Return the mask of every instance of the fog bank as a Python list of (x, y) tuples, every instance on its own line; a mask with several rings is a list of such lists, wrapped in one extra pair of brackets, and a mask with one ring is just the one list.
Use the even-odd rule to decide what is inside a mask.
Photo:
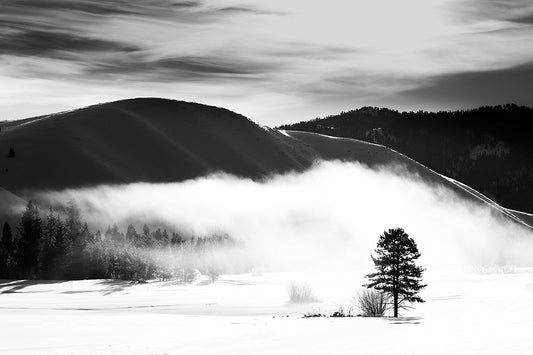
[(131, 222), (139, 228), (143, 223), (164, 225), (169, 228), (199, 234), (222, 231), (243, 242), (250, 256), (261, 266), (272, 269), (290, 269), (299, 268), (366, 269), (372, 266), (370, 255), (374, 250), (379, 235), (387, 228), (402, 227), (417, 242), (422, 256), (419, 262), (430, 271), (444, 271), (454, 269), (500, 265), (533, 266), (533, 232), (494, 214), (488, 207), (465, 201), (441, 186), (430, 186), (399, 169), (372, 169), (356, 163), (322, 162), (305, 172), (280, 175), (259, 182), (223, 174), (216, 174), (185, 182), (160, 184), (139, 183), (116, 186), (106, 186), (42, 193), (37, 197), (41, 203), (57, 206), (75, 200), (92, 228), (103, 230), (114, 223), (124, 226)]

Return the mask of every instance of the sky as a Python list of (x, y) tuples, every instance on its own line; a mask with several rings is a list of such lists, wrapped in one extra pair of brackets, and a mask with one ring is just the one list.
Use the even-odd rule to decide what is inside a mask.
[(21, 118), (77, 108), (98, 103), (133, 97), (163, 97), (225, 107), (269, 126), (321, 117), (364, 106), (382, 106), (404, 110), (458, 109), (513, 102), (533, 107), (533, 2), (526, 0), (341, 0), (317, 1), (291, 0), (138, 0), (1, 0), (0, 8), (0, 121)]

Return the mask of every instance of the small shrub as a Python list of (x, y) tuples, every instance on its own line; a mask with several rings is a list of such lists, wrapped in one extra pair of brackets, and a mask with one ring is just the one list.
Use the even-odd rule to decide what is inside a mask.
[(198, 270), (191, 268), (183, 268), (185, 269), (181, 270), (177, 276), (177, 278), (180, 282), (187, 283), (191, 283), (195, 281), (199, 276), (200, 274)]
[(350, 307), (346, 308), (343, 306), (338, 306), (340, 307), (336, 311), (331, 314), (331, 317), (353, 317), (353, 307)]
[(306, 283), (295, 282), (291, 282), (288, 287), (288, 291), (290, 299), (289, 302), (294, 303), (310, 303), (316, 301), (313, 291), (310, 285)]
[(159, 266), (156, 271), (155, 274), (155, 276), (158, 280), (163, 281), (168, 281), (174, 279), (174, 275), (173, 270), (172, 270), (168, 267)]
[(477, 270), (478, 273), (483, 274), (512, 274), (516, 273), (516, 268), (512, 265), (507, 264), (505, 265), (497, 265), (485, 267), (479, 267)]
[(262, 268), (258, 268), (254, 267), (250, 272), (251, 276), (256, 277), (260, 277), (264, 276), (264, 270)]
[(321, 313), (317, 313), (309, 312), (303, 315), (303, 318), (315, 318), (326, 317), (326, 315)]
[(389, 297), (384, 293), (375, 289), (365, 289), (360, 292), (358, 296), (358, 305), (364, 316), (371, 317), (379, 317), (383, 316), (388, 308), (389, 304)]
[(219, 279), (220, 273), (217, 267), (211, 265), (209, 266), (208, 266), (205, 272), (205, 273), (208, 277), (211, 283), (213, 283), (217, 281)]

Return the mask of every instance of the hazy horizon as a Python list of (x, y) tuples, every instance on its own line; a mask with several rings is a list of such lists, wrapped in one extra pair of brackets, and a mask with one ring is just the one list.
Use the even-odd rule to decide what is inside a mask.
[(94, 0), (64, 1), (8, 0), (2, 3), (0, 45), (0, 78), (4, 84), (0, 90), (0, 120), (12, 120), (78, 108), (99, 103), (134, 97), (162, 97), (223, 107), (270, 126), (315, 118), (365, 106), (378, 106), (401, 110), (454, 110), (509, 103), (533, 106), (533, 48), (529, 45), (533, 39), (533, 5), (527, 0), (498, 1), (464, 0), (352, 1), (336, 0), (327, 4), (277, 0), (268, 2), (227, 0), (217, 1), (151, 0), (136, 4), (115, 0), (103, 3)]
[[(399, 112), (416, 112), (420, 111), (429, 112), (438, 112), (457, 111), (477, 109), (481, 107), (493, 107), (501, 105), (516, 105), (526, 107), (533, 108), (533, 105), (524, 105), (513, 102), (502, 102), (502, 103), (482, 105), (477, 105), (465, 107), (444, 109), (424, 109), (422, 108), (404, 109), (392, 106), (378, 105), (361, 105), (356, 107), (348, 108), (330, 112), (319, 116), (310, 116), (297, 121), (295, 120), (270, 124), (269, 127), (274, 128), (278, 126), (282, 126), (288, 124), (297, 123), (303, 121), (310, 121), (319, 117), (319, 119), (340, 114), (343, 112), (351, 111), (355, 111), (369, 107), (381, 109), (386, 109), (395, 110)], [(126, 97), (111, 101), (91, 103), (83, 106), (76, 107), (55, 111), (44, 111), (38, 114), (32, 114), (24, 117), (4, 118), (0, 118), (0, 122), (4, 122), (22, 120), (30, 118), (57, 114), (99, 105), (111, 102), (140, 99), (156, 99), (156, 97)], [(203, 102), (191, 102), (194, 103), (228, 109), (227, 107), (213, 105)], [(178, 98), (164, 97), (157, 97), (157, 99), (175, 100), (187, 102)], [(262, 125), (263, 123), (256, 120), (253, 117), (247, 116), (241, 112), (233, 112), (240, 114)]]

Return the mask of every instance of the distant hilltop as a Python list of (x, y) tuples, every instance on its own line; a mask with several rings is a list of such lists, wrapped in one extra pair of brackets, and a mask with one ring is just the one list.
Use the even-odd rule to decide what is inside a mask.
[(401, 112), (384, 108), (366, 107), (318, 119), (280, 126), (281, 129), (304, 131), (340, 137), (347, 137), (383, 145), (407, 155), (424, 165), (440, 173), (465, 183), (507, 207), (533, 212), (533, 108), (510, 104), (506, 105), (482, 107), (470, 110), (431, 112), (422, 111), (414, 112)]

